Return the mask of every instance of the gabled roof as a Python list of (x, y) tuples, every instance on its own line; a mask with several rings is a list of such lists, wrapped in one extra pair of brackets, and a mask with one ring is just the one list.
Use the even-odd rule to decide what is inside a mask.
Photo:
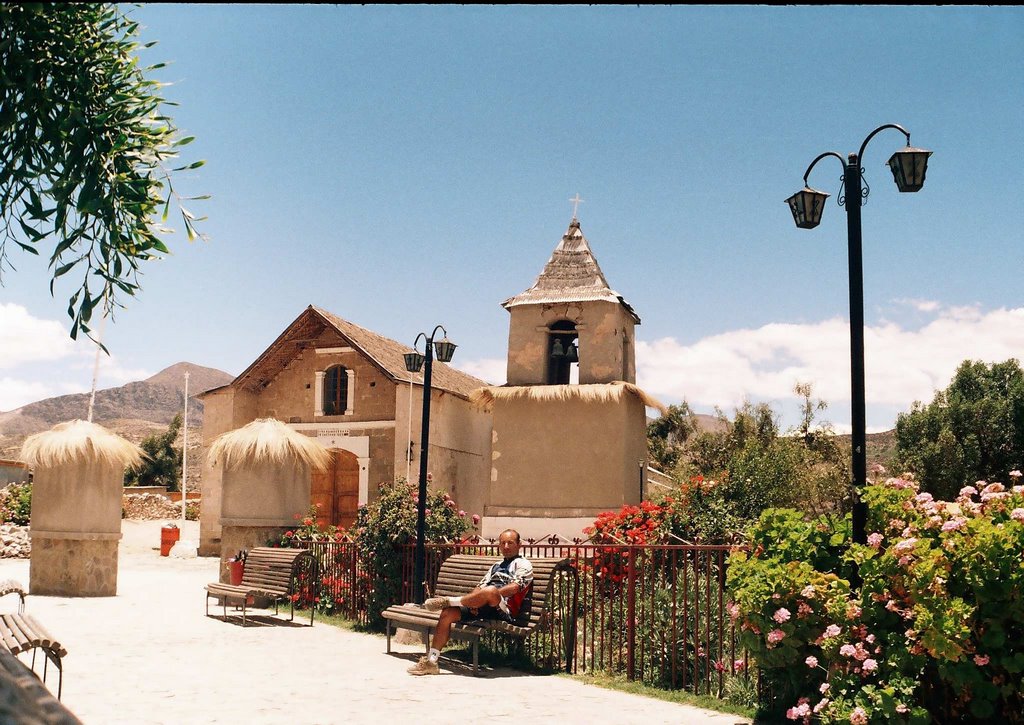
[[(410, 382), (423, 385), (423, 373), (410, 373), (405, 369), (404, 354), (412, 351), (412, 348), (354, 324), (322, 309), (310, 305), (286, 329), (257, 359), (228, 386), (259, 391), (303, 350), (312, 346), (325, 329), (333, 329), (355, 349), (362, 353), (383, 372), (396, 382)], [(432, 387), (450, 392), (467, 399), (472, 391), (489, 383), (435, 361), (432, 370)]]
[(594, 301), (608, 301), (622, 304), (639, 325), (640, 318), (621, 295), (610, 288), (580, 228), (578, 220), (574, 218), (533, 286), (521, 293), (504, 301), (502, 305), (506, 310), (518, 305)]

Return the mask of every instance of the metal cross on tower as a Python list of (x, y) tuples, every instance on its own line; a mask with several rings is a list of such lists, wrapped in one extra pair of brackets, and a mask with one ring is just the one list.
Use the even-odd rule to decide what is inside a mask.
[(577, 191), (575, 198), (570, 198), (569, 201), (573, 202), (574, 206), (573, 213), (573, 220), (577, 219), (578, 204), (586, 200), (581, 199)]

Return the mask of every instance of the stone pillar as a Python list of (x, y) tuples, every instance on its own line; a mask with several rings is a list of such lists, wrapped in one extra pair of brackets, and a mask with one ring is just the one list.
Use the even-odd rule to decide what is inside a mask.
[(32, 510), (30, 533), (32, 543), (29, 590), (31, 594), (63, 596), (115, 596), (117, 591), (118, 548), (121, 537), (121, 509), (124, 466), (100, 459), (83, 457), (50, 466), (36, 466), (34, 474)]
[(309, 464), (289, 455), (284, 461), (258, 460), (223, 469), (222, 525), (221, 546), (222, 577), (226, 576), (226, 560), (242, 549), (251, 549), (279, 539), (283, 532), (299, 525), (294, 515), (305, 516), (310, 504), (311, 473)]

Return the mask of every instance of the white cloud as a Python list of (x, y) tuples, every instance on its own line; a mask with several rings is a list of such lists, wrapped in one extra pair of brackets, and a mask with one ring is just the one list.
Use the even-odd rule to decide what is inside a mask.
[(76, 354), (76, 344), (70, 339), (66, 330), (57, 321), (40, 319), (32, 316), (25, 307), (11, 303), (0, 305), (0, 369), (12, 369), (26, 363), (34, 363), (58, 360)]
[(453, 364), (452, 367), (474, 376), (494, 385), (502, 384), (506, 381), (507, 367), (507, 362), (505, 359), (483, 358), (485, 359), (470, 360), (463, 363)]
[(60, 390), (39, 382), (33, 382), (4, 376), (0, 381), (0, 411), (8, 411), (13, 410), (31, 402), (62, 394)]
[[(701, 339), (687, 346), (672, 338), (637, 343), (638, 384), (652, 394), (674, 400), (685, 399), (693, 405), (728, 408), (741, 404), (744, 399), (761, 400), (792, 399), (795, 382), (812, 382), (815, 396), (840, 405), (850, 400), (849, 326), (846, 320), (832, 319), (806, 324), (772, 323), (759, 328), (733, 331)], [(934, 319), (918, 329), (907, 329), (891, 322), (865, 328), (866, 403), (908, 410), (914, 400), (930, 401), (935, 390), (946, 387), (959, 364), (966, 358), (994, 362), (1024, 355), (1024, 308), (983, 311), (980, 307), (934, 307)], [(917, 306), (923, 312), (927, 304)]]
[[(74, 393), (86, 393), (90, 391), (96, 357), (96, 348), (86, 337), (76, 341), (71, 340), (65, 327), (60, 322), (33, 317), (25, 307), (12, 303), (0, 304), (0, 369), (7, 373), (0, 381), (0, 411), (8, 411), (45, 398)], [(100, 353), (98, 388), (116, 387), (131, 381), (141, 380), (151, 376), (151, 371), (123, 366), (116, 357)]]

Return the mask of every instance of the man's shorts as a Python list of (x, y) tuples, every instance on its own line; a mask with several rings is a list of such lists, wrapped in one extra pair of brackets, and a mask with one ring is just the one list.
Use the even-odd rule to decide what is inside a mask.
[(464, 606), (460, 607), (461, 613), (460, 621), (468, 621), (484, 619), (489, 619), (513, 623), (512, 618), (504, 611), (497, 607), (486, 605), (477, 609), (475, 614), (469, 608)]

